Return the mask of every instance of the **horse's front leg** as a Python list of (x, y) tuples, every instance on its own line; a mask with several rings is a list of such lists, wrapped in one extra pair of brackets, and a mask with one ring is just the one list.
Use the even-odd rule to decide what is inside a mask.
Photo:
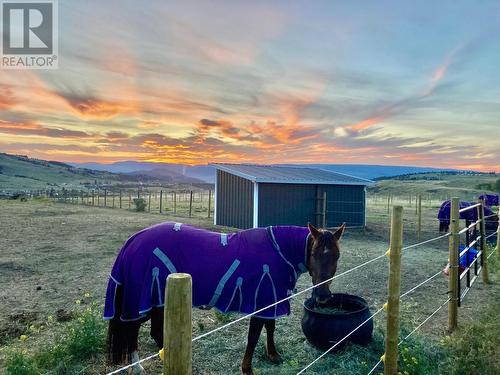
[(279, 353), (277, 352), (274, 339), (274, 335), (276, 323), (276, 319), (266, 319), (265, 324), (267, 336), (266, 345), (266, 352), (267, 356), (272, 363), (279, 364), (283, 362), (281, 357)]
[(252, 360), (256, 345), (257, 345), (262, 329), (265, 323), (265, 319), (260, 318), (256, 317), (251, 317), (250, 320), (248, 338), (246, 350), (242, 361), (241, 368), (243, 375), (253, 375), (252, 366)]

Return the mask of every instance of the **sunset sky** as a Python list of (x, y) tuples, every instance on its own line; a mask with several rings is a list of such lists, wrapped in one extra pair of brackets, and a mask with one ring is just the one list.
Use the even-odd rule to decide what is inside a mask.
[(68, 162), (111, 162), (125, 160), (157, 161), (202, 164), (209, 162), (288, 163), (360, 163), (465, 168), (500, 172), (500, 1), (262, 1), (157, 1), (79, 1), (59, 0), (59, 70), (0, 70), (0, 151)]

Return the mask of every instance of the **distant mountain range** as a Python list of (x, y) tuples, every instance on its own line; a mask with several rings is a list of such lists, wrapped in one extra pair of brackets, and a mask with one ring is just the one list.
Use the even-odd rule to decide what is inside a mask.
[[(110, 164), (92, 163), (71, 163), (76, 167), (85, 168), (94, 170), (136, 175), (146, 175), (150, 177), (169, 177), (178, 182), (197, 182), (202, 181), (210, 183), (214, 183), (215, 179), (215, 168), (210, 165), (205, 165), (191, 166), (180, 164), (159, 163), (130, 161), (123, 161)], [(319, 168), (327, 170), (351, 175), (362, 178), (371, 179), (417, 173), (422, 173), (446, 171), (451, 171), (448, 169), (428, 168), (424, 167), (403, 166), (366, 165), (362, 164), (301, 164), (301, 166)]]

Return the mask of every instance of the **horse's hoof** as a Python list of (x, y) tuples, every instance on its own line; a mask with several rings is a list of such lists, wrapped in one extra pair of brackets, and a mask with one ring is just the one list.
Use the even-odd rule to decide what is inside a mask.
[(242, 375), (254, 375), (253, 370), (251, 366), (252, 365), (248, 366), (243, 364), (242, 363), (241, 370)]
[(271, 363), (276, 364), (282, 364), (283, 362), (283, 360), (281, 356), (277, 353), (271, 354), (267, 353), (267, 358), (269, 359)]
[(145, 372), (143, 367), (139, 364), (128, 369), (128, 375), (145, 375)]
[(283, 362), (283, 360), (279, 353), (277, 352), (275, 348), (274, 349), (272, 352), (269, 352), (268, 347), (269, 346), (265, 345), (265, 353), (270, 362), (274, 364), (282, 364)]

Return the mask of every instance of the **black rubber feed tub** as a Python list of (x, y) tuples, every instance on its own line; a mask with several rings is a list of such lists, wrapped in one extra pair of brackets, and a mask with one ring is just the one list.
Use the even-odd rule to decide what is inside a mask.
[[(366, 320), (371, 316), (367, 302), (362, 298), (358, 296), (338, 293), (334, 293), (329, 301), (323, 306), (330, 309), (337, 309), (326, 312), (324, 309), (316, 310), (315, 302), (314, 298), (310, 298), (304, 302), (304, 314), (302, 320), (302, 330), (307, 339), (312, 345), (321, 350), (326, 351)], [(346, 344), (350, 342), (361, 345), (366, 345), (372, 340), (373, 326), (373, 320), (371, 319), (353, 333), (332, 351), (341, 350)]]

